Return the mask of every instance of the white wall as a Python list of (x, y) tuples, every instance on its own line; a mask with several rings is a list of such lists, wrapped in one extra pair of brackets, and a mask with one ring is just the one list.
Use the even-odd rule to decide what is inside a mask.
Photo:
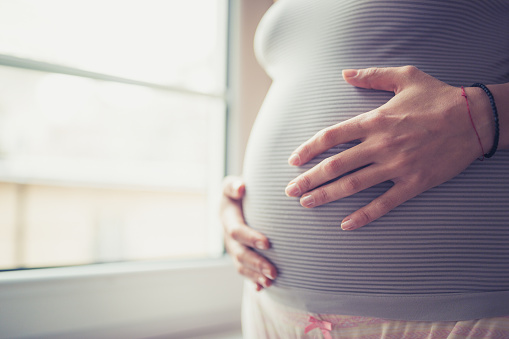
[(232, 44), (230, 62), (230, 89), (232, 97), (232, 104), (230, 108), (230, 116), (228, 130), (228, 134), (230, 142), (228, 146), (228, 153), (227, 173), (238, 175), (242, 173), (242, 163), (245, 149), (251, 128), (261, 104), (270, 85), (271, 81), (260, 66), (255, 57), (253, 48), (254, 36), (257, 25), (264, 13), (272, 4), (272, 0), (232, 0), (232, 9), (235, 13), (232, 24)]

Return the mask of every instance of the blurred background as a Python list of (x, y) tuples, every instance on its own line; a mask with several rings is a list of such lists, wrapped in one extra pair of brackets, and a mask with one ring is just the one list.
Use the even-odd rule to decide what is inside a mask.
[(0, 176), (0, 188), (0, 269), (70, 265), (110, 261), (201, 257), (218, 253), (220, 247), (211, 245), (212, 238), (220, 239), (208, 225), (207, 204), (211, 183), (222, 175), (224, 163), (227, 24), (227, 0), (148, 1), (113, 1), (20, 0), (0, 2)]
[[(0, 0), (0, 338), (145, 337), (177, 338), (206, 337), (240, 337), (240, 300), (242, 283), (225, 254), (217, 211), (222, 177), (226, 174), (241, 174), (243, 152), (250, 128), (269, 82), (257, 64), (252, 51), (252, 40), (258, 20), (273, 1), (267, 0), (98, 0), (76, 1), (54, 0)], [(192, 319), (197, 314), (203, 319), (198, 326)]]

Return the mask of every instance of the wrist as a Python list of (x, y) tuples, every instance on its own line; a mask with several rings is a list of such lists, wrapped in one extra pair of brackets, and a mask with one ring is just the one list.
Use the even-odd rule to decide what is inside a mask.
[(481, 88), (475, 87), (469, 87), (464, 89), (467, 95), (470, 106), (470, 111), (472, 119), (478, 134), (485, 154), (487, 154), (492, 148), (495, 135), (495, 123), (491, 105), (489, 99), (486, 94)]
[(508, 122), (509, 102), (509, 83), (504, 84), (487, 85), (492, 94), (497, 107), (499, 124), (499, 139), (498, 150), (509, 150), (509, 139)]

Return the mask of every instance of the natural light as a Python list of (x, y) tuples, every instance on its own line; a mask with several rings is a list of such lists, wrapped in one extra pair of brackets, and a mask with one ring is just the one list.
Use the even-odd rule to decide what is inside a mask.
[(2, 1), (0, 5), (0, 169), (0, 198), (3, 202), (0, 217), (0, 269), (56, 266), (144, 259), (195, 258), (220, 255), (222, 251), (220, 231), (209, 216), (213, 213), (215, 192), (224, 172), (226, 53), (226, 1), (199, 0), (181, 1), (101, 1), (71, 2), (63, 0), (33, 1)]

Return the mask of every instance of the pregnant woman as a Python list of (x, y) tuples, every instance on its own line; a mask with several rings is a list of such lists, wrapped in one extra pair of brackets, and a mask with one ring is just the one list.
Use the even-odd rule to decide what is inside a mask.
[(509, 1), (470, 2), (456, 1), (392, 1), (280, 0), (266, 13), (258, 28), (254, 46), (259, 60), (273, 81), (252, 131), (246, 153), (243, 182), (233, 178), (226, 178), (222, 209), (227, 248), (242, 275), (256, 282), (261, 293), (245, 289), (243, 324), (246, 338), (367, 338), (464, 338), (509, 337), (509, 256)]

